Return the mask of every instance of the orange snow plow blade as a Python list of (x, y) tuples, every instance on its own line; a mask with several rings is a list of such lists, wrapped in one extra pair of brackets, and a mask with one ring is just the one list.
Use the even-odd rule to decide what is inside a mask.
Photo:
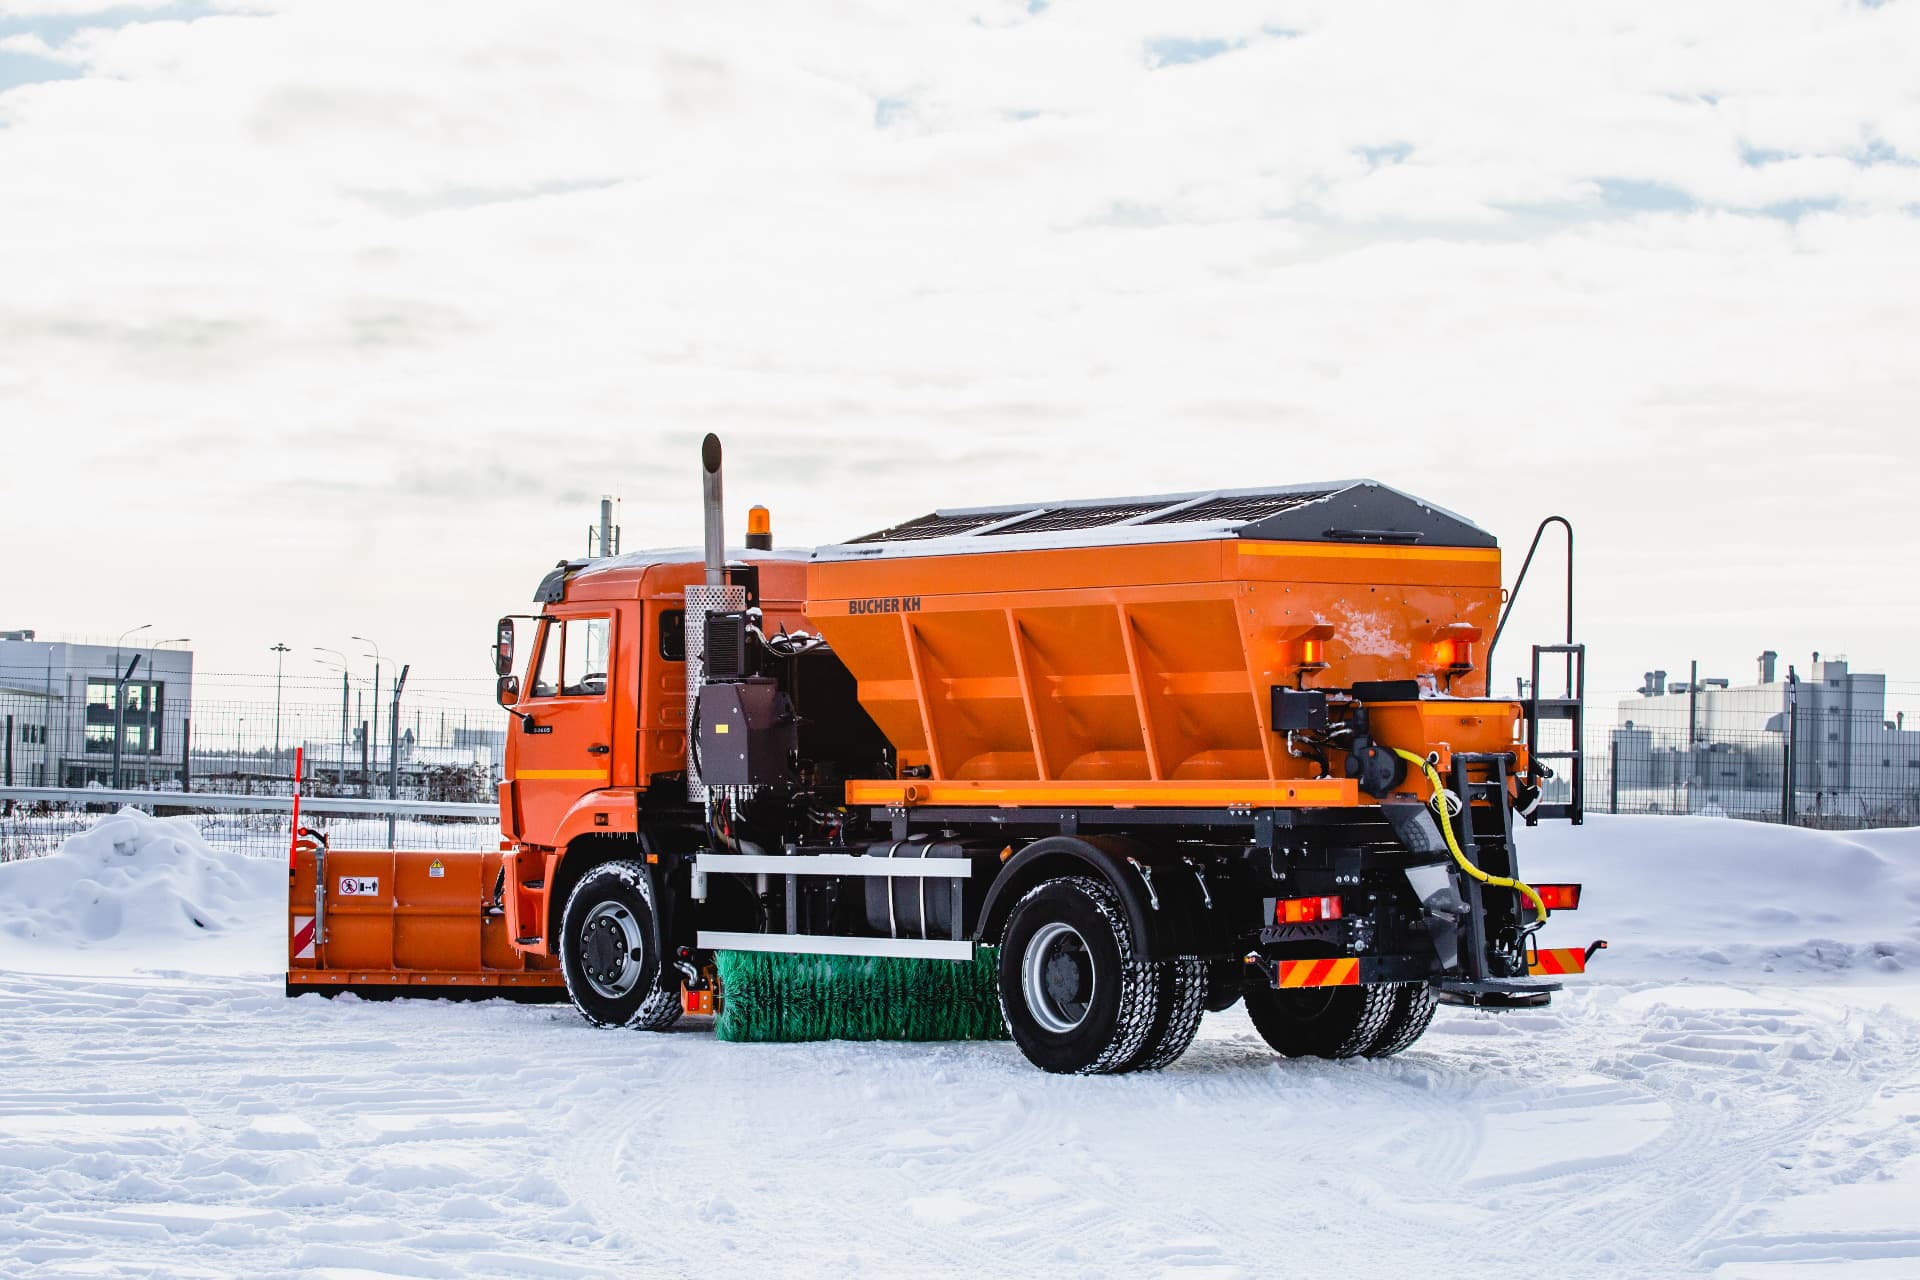
[[(293, 849), (288, 907), (287, 994), (349, 990), (365, 996), (502, 997), (524, 1000), (564, 1000), (564, 982), (555, 960), (523, 956), (512, 947), (505, 918), (492, 901), (503, 855), (498, 852), (459, 852), (331, 850), (303, 838)], [(324, 878), (324, 893), (316, 894), (316, 872)]]

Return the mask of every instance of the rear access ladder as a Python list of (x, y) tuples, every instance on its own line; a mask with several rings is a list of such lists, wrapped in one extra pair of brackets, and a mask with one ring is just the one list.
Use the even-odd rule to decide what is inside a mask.
[[(1525, 936), (1531, 908), (1516, 890), (1486, 886), (1469, 876), (1458, 880), (1468, 910), (1461, 940), (1462, 978), (1441, 980), (1437, 985), (1438, 998), (1444, 1003), (1490, 1008), (1544, 1007), (1561, 984), (1524, 975)], [(1515, 877), (1519, 870), (1509, 800), (1509, 769), (1515, 759), (1511, 753), (1456, 753), (1451, 756), (1451, 789), (1460, 806), (1449, 818), (1460, 849), (1478, 868), (1496, 876)], [(1485, 923), (1488, 894), (1508, 898), (1515, 927), (1520, 931), (1520, 951), (1498, 967), (1490, 962)]]
[[(1584, 690), (1585, 644), (1533, 645), (1529, 697), (1525, 703), (1526, 737), (1532, 771), (1543, 788), (1546, 779), (1558, 776), (1563, 772), (1541, 763), (1550, 760), (1564, 761), (1569, 788), (1566, 800), (1534, 805), (1524, 816), (1528, 826), (1536, 825), (1541, 818), (1564, 819), (1576, 825), (1583, 823), (1585, 794), (1584, 743)], [(1542, 659), (1560, 654), (1566, 658), (1566, 676), (1563, 695), (1555, 699), (1540, 696)], [(1570, 741), (1566, 749), (1541, 749), (1540, 725), (1544, 721), (1566, 721), (1570, 726)]]

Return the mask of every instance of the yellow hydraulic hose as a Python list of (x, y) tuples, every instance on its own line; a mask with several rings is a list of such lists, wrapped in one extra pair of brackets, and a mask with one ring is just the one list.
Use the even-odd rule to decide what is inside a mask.
[(1481, 870), (1465, 857), (1456, 839), (1452, 822), (1439, 797), (1446, 793), (1441, 777), (1433, 766), (1426, 758), (1398, 748), (1391, 748), (1394, 754), (1423, 771), (1432, 787), (1440, 827), (1454, 860), (1471, 877), (1489, 886), (1514, 889), (1532, 903), (1536, 911), (1537, 922), (1544, 923), (1549, 916), (1540, 894), (1530, 886), (1516, 879), (1491, 875)]

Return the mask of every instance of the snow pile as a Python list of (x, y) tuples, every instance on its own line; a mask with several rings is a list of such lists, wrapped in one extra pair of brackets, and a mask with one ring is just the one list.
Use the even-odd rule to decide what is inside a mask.
[(58, 851), (45, 857), (0, 865), (0, 941), (32, 945), (34, 950), (137, 950), (150, 961), (163, 961), (185, 944), (279, 922), (285, 895), (285, 864), (212, 848), (185, 819), (157, 819), (137, 809), (125, 808), (64, 841)]
[(1920, 828), (1862, 832), (1825, 832), (1709, 817), (1598, 815), (1579, 828), (1550, 822), (1518, 833), (1522, 874), (1538, 882), (1578, 881), (1586, 886), (1579, 911), (1555, 916), (1542, 936), (1542, 946), (1567, 946), (1605, 937), (1611, 949), (1593, 960), (1593, 976), (1714, 978), (1736, 969), (1748, 974), (1878, 975), (1920, 968)]

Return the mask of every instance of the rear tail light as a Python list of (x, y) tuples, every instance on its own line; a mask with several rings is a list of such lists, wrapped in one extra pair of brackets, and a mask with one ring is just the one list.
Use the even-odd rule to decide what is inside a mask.
[(1532, 886), (1539, 895), (1546, 908), (1550, 911), (1565, 911), (1578, 909), (1582, 886), (1575, 884), (1536, 884)]
[(1280, 899), (1276, 904), (1274, 918), (1276, 924), (1310, 923), (1341, 919), (1343, 914), (1341, 899), (1337, 896)]

